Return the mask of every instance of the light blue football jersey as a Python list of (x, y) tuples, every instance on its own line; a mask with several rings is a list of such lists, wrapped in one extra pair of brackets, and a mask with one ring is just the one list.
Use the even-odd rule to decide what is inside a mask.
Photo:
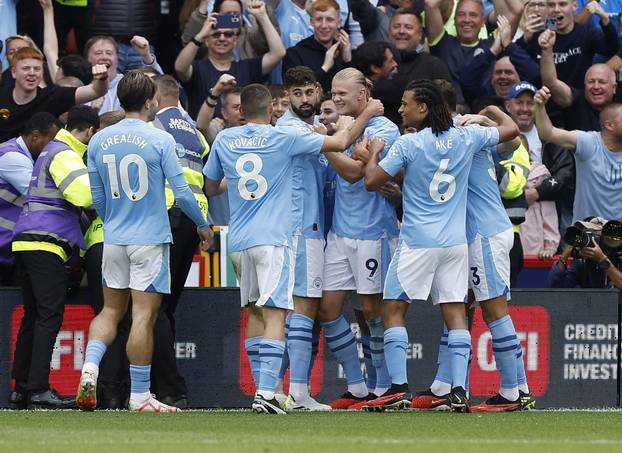
[[(323, 192), (326, 181), (328, 162), (324, 154), (314, 155), (298, 155), (293, 162), (292, 233), (302, 235), (307, 238), (319, 239), (324, 237), (325, 213)], [(276, 127), (291, 126), (304, 130), (312, 130), (310, 125), (294, 115), (288, 110), (277, 120)]]
[(307, 154), (317, 158), (323, 145), (324, 137), (307, 129), (289, 126), (275, 127), (268, 125), (250, 123), (242, 126), (225, 129), (218, 134), (212, 146), (208, 161), (203, 171), (207, 178), (218, 181), (224, 177), (227, 181), (230, 212), (230, 226), (229, 245), (230, 251), (238, 251), (261, 245), (286, 245), (291, 237), (293, 158)]
[(418, 133), (404, 135), (396, 141), (379, 165), (390, 175), (396, 175), (401, 167), (405, 168), (403, 188), (403, 220), (400, 237), (411, 248), (431, 248), (448, 247), (466, 243), (466, 210), (468, 181), (474, 155), (483, 153), (483, 147), (498, 145), (499, 135), (496, 128), (488, 128), (474, 125), (463, 127), (454, 127), (436, 136), (429, 127)]
[(175, 152), (175, 142), (171, 135), (137, 119), (125, 119), (114, 125), (106, 128), (93, 136), (88, 147), (88, 169), (93, 192), (103, 189), (105, 197), (105, 212), (101, 213), (104, 224), (104, 241), (109, 244), (124, 245), (152, 245), (172, 242), (172, 238), (166, 204), (164, 187), (166, 179), (173, 180), (183, 172)]
[[(337, 236), (363, 240), (376, 240), (382, 237), (391, 238), (397, 237), (399, 233), (395, 208), (388, 199), (377, 192), (368, 192), (365, 187), (363, 178), (352, 185), (337, 174), (334, 208), (331, 229)], [(399, 136), (399, 130), (396, 125), (385, 117), (374, 117), (370, 121), (364, 131), (368, 138), (379, 137), (385, 141), (385, 147), (380, 156), (385, 156), (390, 147)], [(354, 144), (344, 152), (351, 157)]]
[[(467, 242), (471, 243), (478, 233), (484, 237), (490, 237), (498, 234), (512, 227), (502, 202), (496, 177), (495, 164), (491, 148), (486, 148), (481, 152), (474, 155), (472, 164), (468, 179), (466, 230)], [(454, 124), (460, 119), (461, 115), (455, 115)]]

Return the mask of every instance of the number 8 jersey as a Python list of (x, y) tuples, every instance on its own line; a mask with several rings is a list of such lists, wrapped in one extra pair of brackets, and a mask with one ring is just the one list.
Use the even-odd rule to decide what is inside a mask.
[(164, 192), (165, 179), (171, 179), (183, 173), (175, 152), (175, 142), (171, 135), (136, 119), (124, 119), (118, 123), (104, 129), (93, 136), (89, 143), (88, 152), (88, 169), (92, 184), (92, 191), (103, 190), (105, 197), (105, 212), (103, 216), (105, 243), (120, 245), (150, 245), (168, 243), (172, 240)]
[(230, 210), (230, 226), (229, 247), (231, 251), (238, 251), (261, 245), (286, 245), (291, 237), (292, 219), (292, 156), (307, 154), (320, 155), (324, 137), (305, 128), (286, 126), (274, 127), (267, 125), (250, 123), (242, 126), (225, 129), (218, 134), (212, 146), (208, 161), (203, 171), (207, 178), (218, 181), (226, 177)]
[(489, 146), (497, 146), (499, 139), (497, 128), (476, 126), (454, 127), (436, 136), (429, 127), (418, 133), (407, 134), (399, 138), (390, 149), (387, 155), (379, 164), (386, 172), (393, 176), (397, 174), (401, 167), (405, 167), (403, 187), (403, 224), (401, 229), (400, 238), (405, 241), (409, 248), (435, 248), (466, 244), (466, 210), (468, 177), (474, 155)]

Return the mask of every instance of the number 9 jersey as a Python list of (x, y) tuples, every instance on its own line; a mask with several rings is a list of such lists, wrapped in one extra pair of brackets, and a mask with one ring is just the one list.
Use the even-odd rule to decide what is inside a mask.
[(124, 119), (118, 123), (104, 129), (93, 136), (88, 146), (88, 169), (91, 180), (94, 199), (96, 191), (103, 191), (105, 195), (105, 212), (101, 212), (104, 224), (104, 238), (106, 244), (125, 245), (152, 245), (172, 242), (164, 189), (166, 179), (170, 180), (183, 173), (175, 152), (175, 142), (171, 135), (149, 125), (143, 121), (136, 119)]
[(473, 157), (477, 152), (484, 152), (482, 148), (498, 145), (499, 135), (496, 128), (475, 126), (454, 127), (436, 136), (429, 127), (418, 133), (407, 134), (399, 138), (390, 149), (387, 155), (379, 164), (387, 173), (393, 176), (404, 166), (405, 170), (403, 189), (403, 223), (400, 234), (400, 240), (405, 241), (409, 248), (430, 248), (449, 247), (460, 244), (466, 244), (466, 210), (468, 179)]
[(305, 154), (319, 155), (324, 141), (324, 137), (306, 128), (287, 126), (273, 127), (269, 125), (250, 123), (242, 126), (225, 129), (218, 134), (212, 146), (208, 161), (203, 171), (204, 175), (211, 180), (220, 181), (223, 177), (227, 179), (230, 211), (230, 224), (229, 247), (230, 251), (238, 251), (261, 245), (269, 245), (280, 246), (290, 244), (292, 224), (292, 164), (294, 156)]

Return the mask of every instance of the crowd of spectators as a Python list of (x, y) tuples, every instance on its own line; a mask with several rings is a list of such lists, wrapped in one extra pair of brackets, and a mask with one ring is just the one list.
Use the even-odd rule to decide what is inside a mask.
[[(618, 108), (617, 81), (622, 73), (622, 1), (550, 0), (308, 0), (121, 0), (11, 0), (0, 2), (0, 25), (2, 77), (0, 85), (0, 143), (19, 136), (27, 120), (42, 110), (60, 118), (74, 104), (88, 104), (103, 114), (120, 110), (116, 89), (126, 70), (140, 68), (149, 74), (174, 74), (181, 87), (180, 103), (186, 115), (211, 143), (220, 130), (244, 123), (239, 110), (239, 89), (251, 83), (268, 83), (273, 94), (275, 120), (289, 108), (288, 95), (282, 85), (282, 74), (291, 67), (305, 65), (312, 69), (326, 97), (316, 113), (328, 116), (335, 111), (329, 95), (333, 74), (350, 65), (362, 71), (373, 83), (372, 96), (383, 101), (385, 116), (401, 127), (399, 110), (404, 87), (414, 79), (443, 79), (454, 84), (459, 113), (477, 112), (490, 103), (505, 108), (520, 128), (526, 153), (497, 165), (501, 190), (510, 217), (520, 211), (515, 222), (518, 242), (525, 254), (548, 259), (562, 249), (565, 228), (589, 216), (622, 220), (622, 108)], [(210, 199), (209, 215), (214, 225), (228, 222), (226, 194)], [(508, 176), (516, 178), (516, 186), (508, 186)]]

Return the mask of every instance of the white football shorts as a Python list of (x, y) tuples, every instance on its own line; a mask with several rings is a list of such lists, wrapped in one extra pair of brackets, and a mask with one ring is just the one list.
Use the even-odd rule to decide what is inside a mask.
[(169, 244), (147, 245), (117, 245), (104, 243), (102, 262), (102, 278), (104, 286), (115, 289), (130, 289), (147, 292), (152, 292), (170, 294), (170, 269)]
[(484, 237), (478, 234), (473, 242), (468, 245), (469, 265), (469, 286), (473, 291), (476, 303), (505, 295), (510, 299), (510, 251), (513, 245), (514, 235), (512, 227), (494, 236)]
[(364, 240), (347, 238), (338, 236), (331, 231), (328, 235), (325, 254), (324, 277), (324, 290), (334, 291), (341, 290), (354, 290), (359, 294), (377, 294), (382, 293), (385, 278), (393, 252), (397, 243), (397, 238), (392, 239), (384, 238), (376, 240)]
[(246, 306), (250, 303), (254, 303), (259, 307), (263, 306), (288, 310), (293, 310), (293, 303), (292, 296), (294, 280), (293, 250), (288, 246), (261, 245), (240, 251), (233, 252), (230, 254), (235, 271), (239, 281), (242, 307)]
[(430, 297), (434, 305), (443, 303), (460, 302), (465, 302), (468, 290), (468, 276), (467, 272), (468, 256), (468, 250), (466, 244), (442, 248), (422, 248), (410, 249), (405, 242), (401, 241), (390, 264), (385, 283), (384, 300), (426, 300)]

